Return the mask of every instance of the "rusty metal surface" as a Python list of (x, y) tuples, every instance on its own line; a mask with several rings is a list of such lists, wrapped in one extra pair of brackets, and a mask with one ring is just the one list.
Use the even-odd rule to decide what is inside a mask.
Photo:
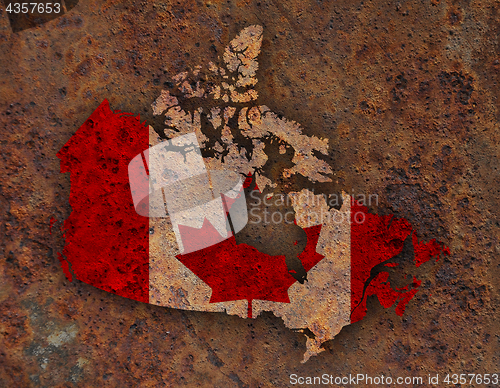
[[(498, 2), (398, 1), (397, 2), (305, 1), (195, 1), (160, 3), (148, 2), (95, 1), (81, 2), (66, 14), (39, 27), (13, 33), (5, 10), (0, 15), (0, 191), (0, 387), (39, 387), (289, 386), (289, 374), (308, 375), (357, 373), (425, 376), (429, 373), (496, 373), (499, 365), (498, 282), (499, 229), (498, 112), (500, 60)], [(451, 254), (425, 275), (421, 289), (400, 319), (391, 309), (384, 310), (375, 298), (369, 299), (367, 318), (343, 329), (335, 339), (325, 344), (326, 350), (302, 365), (305, 335), (285, 328), (282, 320), (266, 312), (253, 321), (217, 313), (186, 312), (133, 302), (78, 282), (67, 282), (56, 258), (64, 243), (57, 222), (49, 235), (50, 217), (63, 221), (69, 214), (69, 176), (60, 174), (56, 153), (105, 97), (115, 109), (138, 113), (152, 125), (159, 124), (149, 107), (172, 76), (199, 63), (213, 62), (236, 33), (250, 24), (263, 25), (264, 34), (257, 89), (260, 101), (273, 111), (300, 122), (306, 134), (330, 138), (329, 162), (338, 179), (328, 190), (380, 194), (380, 204), (371, 211), (407, 218), (424, 239), (438, 238), (451, 247)]]

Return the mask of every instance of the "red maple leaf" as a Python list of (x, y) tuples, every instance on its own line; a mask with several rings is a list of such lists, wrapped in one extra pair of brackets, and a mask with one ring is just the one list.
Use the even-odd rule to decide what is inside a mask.
[[(277, 302), (290, 303), (288, 290), (297, 280), (288, 273), (284, 255), (274, 256), (262, 253), (255, 248), (246, 244), (237, 244), (233, 236), (217, 244), (194, 252), (176, 256), (181, 262), (203, 281), (212, 288), (210, 303), (214, 303), (244, 299), (248, 300), (248, 317), (252, 318), (252, 300), (257, 299)], [(303, 229), (307, 235), (307, 244), (303, 252), (298, 256), (302, 263), (307, 272), (325, 257), (315, 252), (322, 224)], [(196, 235), (205, 240), (211, 234), (218, 233), (206, 218), (204, 224), (200, 229), (179, 225), (180, 235), (190, 235), (189, 241), (196, 240)]]

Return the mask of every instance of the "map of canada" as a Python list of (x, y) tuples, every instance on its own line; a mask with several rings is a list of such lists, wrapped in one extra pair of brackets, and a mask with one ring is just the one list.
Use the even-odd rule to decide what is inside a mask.
[[(421, 241), (409, 222), (390, 215), (380, 216), (368, 212), (368, 198), (340, 193), (316, 192), (289, 182), (331, 183), (333, 176), (332, 167), (324, 160), (329, 151), (328, 139), (307, 135), (307, 130), (298, 123), (275, 113), (260, 101), (256, 87), (259, 54), (264, 31), (261, 26), (253, 25), (244, 29), (229, 43), (216, 63), (203, 64), (176, 75), (151, 105), (152, 113), (165, 119), (161, 129), (149, 126), (134, 114), (114, 111), (105, 99), (59, 152), (62, 173), (70, 172), (72, 213), (64, 224), (66, 245), (59, 257), (66, 276), (128, 298), (165, 307), (196, 311), (227, 313), (250, 319), (268, 310), (281, 319), (288, 328), (308, 332), (304, 361), (321, 352), (323, 343), (334, 338), (343, 327), (362, 319), (367, 315), (366, 299), (374, 294), (385, 308), (395, 306), (395, 312), (400, 316), (420, 287), (419, 273), (448, 252), (449, 248), (435, 240)], [(132, 159), (149, 148), (178, 137), (195, 133), (207, 170), (232, 172), (242, 176), (250, 221), (243, 229), (210, 246), (183, 253), (178, 244), (175, 232), (190, 236), (190, 241), (204, 240), (220, 234), (209, 213), (187, 220), (174, 231), (172, 220), (167, 217), (146, 217), (137, 213), (131, 196), (128, 166)]]

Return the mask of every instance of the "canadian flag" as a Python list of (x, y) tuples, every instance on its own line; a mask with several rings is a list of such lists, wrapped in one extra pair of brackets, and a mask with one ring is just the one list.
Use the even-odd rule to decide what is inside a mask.
[(407, 304), (417, 291), (421, 283), (415, 274), (423, 263), (435, 261), (443, 254), (449, 254), (449, 249), (438, 241), (421, 242), (408, 222), (390, 215), (380, 216), (370, 213), (364, 205), (344, 193), (342, 206), (339, 210), (328, 207), (327, 198), (305, 190), (291, 194), (297, 223), (307, 233), (307, 245), (299, 257), (309, 280), (302, 285), (288, 273), (284, 256), (269, 256), (246, 244), (237, 244), (233, 236), (246, 222), (246, 212), (241, 208), (242, 184), (237, 174), (220, 175), (208, 173), (198, 152), (195, 134), (160, 142), (156, 133), (132, 114), (113, 111), (105, 99), (57, 154), (61, 161), (61, 173), (70, 172), (71, 184), (70, 203), (73, 211), (64, 224), (66, 243), (60, 259), (66, 275), (106, 291), (139, 301), (167, 307), (198, 311), (225, 312), (243, 317), (256, 317), (263, 311), (271, 311), (292, 328), (311, 328), (316, 338), (308, 338), (306, 358), (321, 351), (321, 344), (337, 335), (343, 327), (366, 316), (366, 298), (375, 294), (384, 307), (395, 306), (396, 313), (402, 315)]

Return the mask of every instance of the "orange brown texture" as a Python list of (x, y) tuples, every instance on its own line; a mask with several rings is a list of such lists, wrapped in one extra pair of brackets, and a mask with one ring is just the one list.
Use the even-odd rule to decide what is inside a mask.
[[(396, 2), (368, 1), (246, 1), (239, 4), (225, 1), (142, 2), (89, 0), (39, 27), (13, 33), (3, 5), (0, 15), (0, 276), (0, 387), (155, 387), (168, 386), (249, 387), (288, 386), (290, 372), (301, 375), (358, 373), (425, 376), (429, 373), (492, 373), (499, 364), (498, 286), (499, 224), (498, 187), (500, 47), (498, 42), (500, 7), (497, 3), (435, 0)], [(322, 191), (378, 194), (380, 201), (371, 211), (408, 219), (423, 240), (438, 239), (450, 247), (451, 253), (423, 277), (419, 293), (409, 304), (402, 318), (369, 297), (367, 318), (345, 328), (332, 340), (323, 345), (326, 350), (301, 365), (306, 340), (303, 334), (286, 329), (282, 320), (267, 313), (252, 321), (217, 313), (188, 312), (147, 305), (118, 297), (79, 282), (67, 282), (56, 254), (64, 248), (60, 224), (69, 214), (70, 176), (59, 173), (58, 151), (105, 97), (115, 109), (138, 114), (156, 129), (164, 119), (153, 115), (150, 106), (174, 75), (200, 63), (215, 62), (225, 46), (243, 27), (256, 24), (263, 26), (262, 52), (257, 73), (259, 100), (277, 114), (301, 123), (304, 134), (330, 139), (327, 160), (335, 175), (332, 182), (322, 183)], [(301, 181), (290, 181), (290, 189), (304, 188)], [(50, 217), (58, 219), (49, 235)]]

